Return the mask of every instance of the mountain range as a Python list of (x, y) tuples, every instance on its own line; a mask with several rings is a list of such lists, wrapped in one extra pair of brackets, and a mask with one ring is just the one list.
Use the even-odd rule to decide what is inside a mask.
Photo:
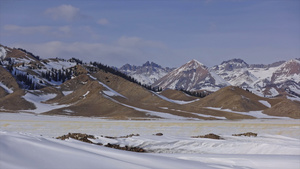
[(152, 85), (153, 83), (167, 74), (173, 70), (175, 69), (173, 68), (165, 67), (165, 68), (153, 62), (150, 63), (148, 60), (146, 63), (141, 66), (137, 66), (128, 64), (126, 64), (118, 69), (120, 71), (138, 80), (140, 83), (148, 85)]
[[(238, 59), (224, 62), (217, 67), (209, 68), (197, 61), (193, 60), (176, 69), (162, 67), (154, 63), (148, 62), (141, 66), (123, 66), (122, 71), (127, 70), (127, 75), (111, 67), (96, 62), (92, 63), (84, 63), (78, 59), (74, 58), (67, 60), (57, 58), (43, 59), (23, 49), (10, 48), (0, 45), (0, 108), (1, 112), (21, 113), (20, 112), (51, 115), (86, 116), (99, 117), (113, 119), (153, 119), (161, 118), (166, 119), (211, 120), (234, 119), (273, 118), (300, 118), (300, 104), (298, 95), (299, 83), (299, 60), (296, 59), (271, 66), (250, 66)], [(132, 78), (130, 72), (135, 72), (150, 79), (151, 75), (156, 73), (152, 88), (143, 85), (136, 79)], [(174, 89), (215, 91), (213, 93), (203, 98), (191, 96), (182, 91)], [(155, 84), (164, 90), (157, 92)], [(239, 79), (246, 79), (243, 84)], [(263, 96), (275, 97), (271, 99)], [(149, 84), (150, 80), (144, 82)], [(235, 72), (240, 73), (235, 76)], [(268, 95), (268, 91), (273, 92)]]
[[(209, 68), (203, 64), (196, 60), (189, 61), (189, 62), (176, 69), (164, 68), (152, 62), (153, 63), (148, 62), (141, 66), (132, 66), (128, 64), (123, 66), (118, 70), (133, 77), (143, 84), (151, 85), (154, 87), (160, 87), (163, 89), (181, 89), (189, 91), (197, 91), (201, 90), (212, 91), (216, 91), (227, 86), (237, 86), (248, 90), (260, 96), (266, 97), (285, 96), (283, 97), (299, 98), (300, 94), (300, 59), (294, 59), (287, 61), (281, 61), (266, 65), (262, 64), (248, 64), (241, 59), (233, 59), (231, 60), (225, 61), (218, 65)], [(152, 79), (147, 81), (146, 79)]]

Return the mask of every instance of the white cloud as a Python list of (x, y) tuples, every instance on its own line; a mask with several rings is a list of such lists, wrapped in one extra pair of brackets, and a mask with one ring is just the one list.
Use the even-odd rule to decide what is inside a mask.
[(59, 31), (63, 33), (69, 34), (71, 32), (71, 28), (68, 26), (61, 26), (63, 27), (59, 27), (58, 30)]
[[(95, 43), (77, 42), (67, 43), (59, 41), (53, 41), (45, 43), (33, 44), (15, 44), (11, 46), (16, 47), (20, 47), (32, 52), (33, 53), (42, 57), (43, 58), (52, 58), (56, 57), (68, 59), (74, 57), (82, 60), (87, 62), (92, 61), (96, 61), (113, 66), (120, 66), (126, 63), (135, 63), (139, 62), (141, 63), (149, 59), (152, 55), (151, 51), (157, 51), (161, 50), (162, 43), (143, 40), (143, 39), (135, 37), (122, 37), (115, 42), (111, 44), (99, 43)], [(127, 41), (129, 45), (125, 45)], [(153, 45), (157, 43), (160, 45)]]
[(119, 38), (117, 42), (119, 44), (117, 45), (123, 46), (136, 48), (147, 47), (145, 46), (149, 47), (160, 48), (165, 48), (166, 46), (162, 43), (157, 41), (145, 40), (142, 39), (138, 37), (131, 37), (123, 36)]
[(109, 22), (106, 18), (102, 18), (98, 20), (97, 23), (101, 25), (105, 25), (109, 24)]
[(43, 34), (59, 36), (64, 36), (71, 33), (71, 28), (68, 26), (55, 27), (49, 26), (31, 26), (25, 27), (27, 26), (11, 25), (4, 25), (4, 29), (7, 33), (20, 34), (24, 35), (39, 34), (37, 33)]
[(80, 9), (75, 7), (71, 5), (63, 5), (56, 7), (47, 9), (45, 12), (45, 14), (49, 16), (53, 19), (56, 20), (60, 20), (73, 21), (77, 19), (81, 19), (84, 15), (80, 12)]
[(26, 34), (41, 33), (45, 33), (51, 30), (52, 28), (48, 26), (38, 26), (24, 27), (16, 25), (4, 25), (4, 30), (11, 32), (22, 34)]

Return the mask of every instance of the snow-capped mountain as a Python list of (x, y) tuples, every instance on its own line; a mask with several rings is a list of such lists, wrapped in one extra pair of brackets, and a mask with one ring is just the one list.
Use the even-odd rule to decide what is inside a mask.
[(258, 78), (248, 71), (249, 65), (241, 59), (233, 59), (231, 60), (222, 62), (220, 65), (217, 65), (211, 68), (210, 71), (213, 71), (229, 83), (230, 85), (237, 86), (249, 87), (249, 85), (256, 81)]
[(293, 81), (299, 84), (300, 80), (300, 61), (295, 59), (291, 59), (293, 60), (288, 61), (280, 66), (272, 75), (271, 79), (271, 83), (278, 84), (283, 83), (287, 81)]
[(273, 97), (279, 95), (283, 95), (300, 96), (300, 61), (296, 59), (292, 59), (283, 63), (281, 62), (274, 62), (276, 63), (270, 65), (263, 68), (250, 68), (249, 71), (253, 74), (259, 79), (256, 81), (250, 86), (252, 91), (256, 94), (261, 95), (267, 97)]
[(174, 70), (162, 78), (155, 82), (152, 86), (158, 86), (164, 89), (168, 88), (173, 89), (182, 89), (190, 91), (201, 90), (206, 90), (215, 91), (219, 89), (228, 85), (230, 85), (228, 83), (216, 74), (214, 72), (210, 72), (206, 66), (196, 60), (192, 60), (178, 68)]
[(169, 88), (173, 89), (196, 90), (204, 90), (215, 91), (221, 88), (229, 85), (242, 87), (249, 90), (257, 95), (265, 97), (273, 97), (281, 95), (293, 96), (300, 97), (300, 63), (299, 59), (294, 59), (286, 62), (281, 61), (266, 65), (262, 64), (256, 64), (250, 65), (241, 59), (232, 59), (224, 62), (211, 68), (208, 68), (200, 62), (193, 60), (182, 66), (174, 70), (162, 78), (155, 82), (152, 86), (158, 86), (164, 89)]
[(146, 63), (141, 66), (137, 66), (128, 64), (126, 64), (120, 68), (118, 70), (132, 77), (142, 84), (150, 85), (167, 74), (173, 70), (173, 68), (166, 67), (164, 68), (156, 63), (147, 61)]
[[(120, 119), (142, 118), (201, 119), (228, 119), (253, 118), (247, 114), (236, 114), (226, 110), (226, 114), (220, 113), (222, 107), (230, 110), (246, 112), (251, 111), (266, 111), (270, 115), (282, 105), (288, 105), (286, 110), (275, 111), (275, 115), (299, 118), (299, 102), (288, 102), (284, 99), (269, 99), (257, 96), (252, 93), (269, 96), (283, 95), (288, 97), (299, 96), (299, 60), (292, 60), (278, 66), (266, 68), (265, 66), (253, 69), (241, 60), (235, 60), (222, 63), (218, 68), (219, 72), (230, 74), (239, 70), (246, 70), (260, 78), (247, 88), (254, 93), (249, 92), (237, 87), (231, 87), (229, 83), (219, 76), (216, 72), (197, 61), (193, 60), (174, 70), (156, 82), (156, 86), (141, 85), (134, 79), (118, 71), (114, 68), (95, 62), (88, 64), (74, 58), (67, 60), (57, 58), (53, 59), (42, 59), (23, 49), (8, 48), (0, 45), (2, 56), (0, 63), (0, 106), (2, 110), (16, 112), (44, 113), (54, 115), (96, 116)], [(205, 90), (216, 92), (200, 100), (190, 96), (188, 101), (183, 101), (185, 94), (177, 95), (175, 91), (169, 90), (168, 95), (164, 92), (158, 93), (161, 88), (183, 89), (188, 91)], [(159, 72), (161, 66), (148, 62), (139, 68), (129, 65), (124, 66), (125, 70), (137, 72)], [(235, 80), (245, 80), (239, 76)], [(175, 100), (170, 98), (177, 96)], [(215, 107), (208, 110), (207, 107)], [(178, 104), (182, 105), (179, 110)], [(271, 102), (266, 104), (267, 100)], [(262, 116), (254, 116), (259, 118)]]

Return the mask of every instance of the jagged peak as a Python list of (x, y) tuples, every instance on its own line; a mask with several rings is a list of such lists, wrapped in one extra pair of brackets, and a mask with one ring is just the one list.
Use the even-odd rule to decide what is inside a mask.
[(136, 68), (136, 67), (127, 63), (128, 64), (126, 64), (121, 67), (120, 66), (120, 70), (131, 70)]
[(288, 64), (289, 63), (299, 63), (300, 65), (300, 61), (299, 58), (295, 58), (295, 59), (288, 60), (286, 63)]
[(206, 66), (197, 60), (196, 59), (192, 59), (192, 60), (187, 63), (194, 63), (202, 66)]
[(153, 62), (148, 61), (141, 66), (143, 67), (147, 66), (156, 67), (161, 67), (161, 66)]
[(223, 65), (221, 64), (233, 63), (239, 63), (244, 64), (248, 66), (248, 64), (243, 60), (239, 58), (235, 58), (230, 60), (224, 61), (220, 64)]
[(208, 68), (203, 64), (195, 59), (192, 60), (183, 65), (182, 67), (188, 67), (193, 69), (197, 69), (199, 67), (206, 69)]

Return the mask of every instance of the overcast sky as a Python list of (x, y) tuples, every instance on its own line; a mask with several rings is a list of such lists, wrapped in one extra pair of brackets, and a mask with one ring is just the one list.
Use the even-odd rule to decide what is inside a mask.
[(114, 1), (106, 0), (102, 1), (92, 0), (73, 1), (67, 0), (0, 0), (0, 43), (10, 47), (21, 47), (43, 58), (52, 57), (68, 58), (75, 57), (85, 61), (96, 61), (113, 66), (120, 66), (127, 63), (140, 65), (149, 60), (164, 66), (175, 67), (182, 65), (190, 60), (195, 59), (210, 67), (219, 64), (223, 61), (234, 58), (240, 58), (249, 63), (270, 63), (281, 60), (286, 60), (300, 57), (300, 0), (294, 0), (169, 0), (150, 0)]

